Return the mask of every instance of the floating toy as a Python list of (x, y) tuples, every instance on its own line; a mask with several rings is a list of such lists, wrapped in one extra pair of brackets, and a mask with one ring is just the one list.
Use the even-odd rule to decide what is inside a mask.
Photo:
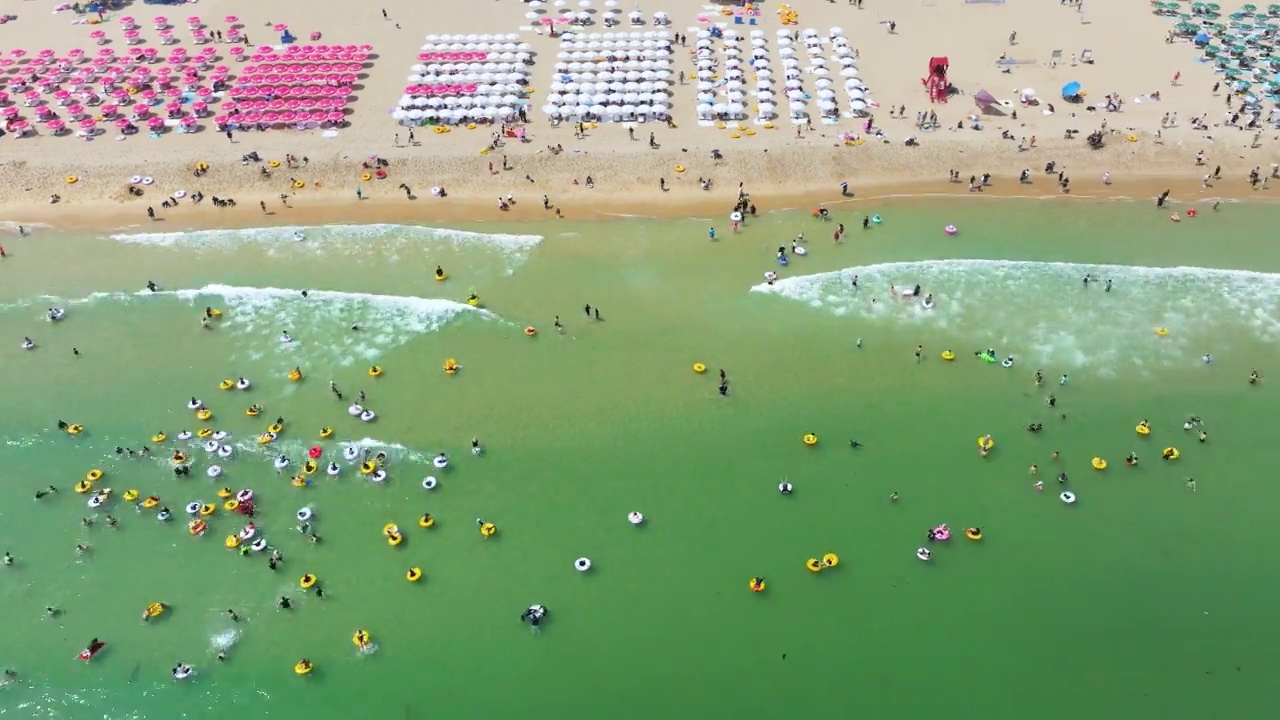
[(354, 645), (363, 649), (365, 647), (370, 643), (370, 636), (368, 632), (364, 630), (358, 630), (353, 634), (352, 641)]
[(412, 567), (407, 570), (405, 577), (410, 582), (418, 582), (423, 577), (423, 573), (421, 569), (417, 567)]
[(211, 437), (213, 434), (213, 430), (209, 428), (202, 428), (197, 431), (197, 437), (202, 439)]
[(643, 514), (637, 511), (634, 511), (628, 514), (628, 520), (631, 524), (635, 525), (639, 525), (643, 523), (645, 518), (644, 518)]
[(128, 502), (132, 502), (136, 501), (139, 496), (139, 492), (135, 489), (127, 489), (122, 496), (124, 501)]
[(532, 337), (536, 335), (536, 329), (532, 326), (527, 326), (524, 330), (524, 334), (527, 336)]
[(941, 542), (949, 541), (950, 535), (949, 527), (945, 524), (942, 524), (930, 530), (930, 536), (933, 540)]
[(1175, 447), (1168, 447), (1163, 450), (1162, 454), (1162, 458), (1166, 460), (1177, 460), (1180, 456), (1179, 450)]
[(318, 467), (314, 460), (309, 459), (304, 463), (303, 470), (306, 474), (313, 474)]
[(590, 559), (585, 557), (581, 557), (574, 561), (574, 569), (579, 572), (585, 572), (592, 567), (592, 563)]
[(806, 568), (812, 573), (817, 573), (821, 572), (824, 566), (817, 558), (808, 558), (805, 563)]
[(164, 442), (168, 438), (164, 432), (159, 432), (151, 437), (151, 443), (160, 443)]
[(967, 528), (964, 532), (965, 537), (973, 541), (980, 541), (982, 538), (982, 532), (980, 528), (973, 527), (971, 528)]
[(68, 434), (75, 435), (79, 435), (84, 430), (84, 426), (80, 424), (70, 424), (65, 429)]
[(306, 573), (300, 579), (300, 587), (303, 589), (309, 589), (316, 585), (318, 579), (314, 574)]
[(822, 563), (825, 568), (833, 568), (839, 565), (839, 556), (833, 553), (825, 553), (822, 559)]
[(1150, 434), (1150, 427), (1143, 423), (1141, 423), (1134, 428), (1137, 434), (1142, 436), (1146, 436)]
[(103, 475), (102, 471), (98, 469), (91, 469), (86, 475), (86, 479), (91, 482), (95, 482), (100, 479)]
[(433, 490), (437, 487), (438, 483), (437, 479), (433, 476), (428, 476), (423, 479), (422, 484), (423, 489), (428, 490), (428, 491)]
[(685, 172), (686, 168), (682, 165), (675, 165), (673, 169), (675, 173), (681, 173)]
[(243, 391), (250, 389), (251, 385), (250, 381), (244, 378), (240, 378), (236, 384), (236, 389)]
[(453, 375), (457, 373), (459, 366), (455, 358), (447, 358), (443, 364), (443, 370), (448, 375)]
[(196, 418), (202, 421), (208, 421), (212, 419), (213, 415), (212, 411), (206, 408), (200, 410), (196, 412)]
[(493, 536), (497, 533), (497, 528), (495, 524), (477, 519), (477, 523), (479, 527), (480, 533), (483, 537), (488, 538)]
[(804, 445), (809, 446), (815, 446), (818, 442), (818, 436), (813, 433), (807, 433), (802, 436), (802, 441)]
[(303, 507), (296, 512), (295, 517), (300, 522), (307, 522), (313, 517), (314, 513), (310, 507)]
[(153, 602), (147, 606), (142, 615), (143, 620), (147, 620), (161, 615), (165, 612), (166, 608), (165, 604), (158, 602)]
[(449, 463), (447, 456), (442, 452), (433, 458), (432, 463), (435, 468), (440, 469), (447, 468)]
[(360, 472), (365, 475), (372, 474), (378, 467), (371, 461), (366, 461), (361, 464), (360, 468)]
[(240, 541), (239, 537), (235, 535), (228, 535), (224, 542), (226, 548), (231, 549), (235, 549), (239, 547)]
[(1180, 217), (1177, 213), (1175, 213), (1170, 216), (1170, 220), (1176, 223), (1176, 222), (1180, 222), (1181, 218)]
[(881, 216), (877, 214), (873, 214), (869, 220), (874, 224), (881, 224), (882, 220)]
[(171, 461), (174, 466), (183, 464), (187, 462), (188, 458), (185, 454), (179, 451), (175, 451), (171, 458)]
[(370, 476), (370, 480), (375, 483), (380, 483), (384, 482), (387, 478), (387, 474), (385, 470), (380, 469), (374, 473)]
[(289, 380), (293, 382), (297, 382), (303, 379), (303, 374), (297, 367), (295, 369), (289, 372), (287, 376)]
[(235, 381), (231, 379), (225, 379), (219, 383), (218, 388), (225, 391), (233, 389), (235, 386)]
[(368, 369), (367, 374), (371, 377), (378, 377), (382, 375), (383, 371), (382, 367), (377, 365), (373, 365)]
[(1092, 467), (1097, 470), (1105, 470), (1107, 466), (1106, 460), (1099, 457), (1094, 457), (1091, 461)]
[(698, 374), (702, 374), (706, 372), (706, 365), (700, 362), (693, 364), (693, 371)]
[(313, 664), (308, 659), (302, 659), (297, 662), (294, 667), (294, 671), (296, 675), (302, 676), (310, 674), (314, 668)]
[(194, 501), (186, 505), (185, 510), (188, 515), (194, 516), (198, 514), (202, 505), (199, 501)]
[(224, 503), (223, 506), (224, 511), (233, 512), (239, 509), (239, 504), (236, 500), (228, 498)]
[(326, 439), (332, 436), (333, 432), (332, 427), (326, 426), (322, 427), (319, 434), (322, 439)]
[(251, 406), (246, 408), (245, 415), (252, 417), (257, 417), (260, 413), (260, 409), (256, 406)]
[(980, 450), (990, 450), (994, 448), (995, 442), (991, 436), (987, 435), (988, 436), (980, 436), (977, 441), (978, 446)]
[(220, 465), (211, 465), (207, 470), (207, 475), (211, 478), (216, 478), (220, 476), (223, 471)]
[(479, 296), (473, 293), (469, 295), (466, 301), (467, 305), (474, 307), (478, 307), (480, 303), (480, 299)]
[(419, 519), (418, 524), (420, 528), (430, 528), (434, 526), (435, 522), (435, 518), (430, 515), (430, 513), (424, 513)]
[(916, 556), (919, 560), (927, 562), (931, 560), (931, 551), (927, 548), (921, 547), (916, 549)]
[(196, 519), (189, 522), (188, 529), (190, 534), (198, 536), (203, 534), (208, 527), (204, 520)]
[(403, 540), (403, 535), (397, 531), (398, 532), (391, 533), (386, 536), (388, 545), (394, 547), (400, 545)]
[(948, 225), (944, 227), (944, 233), (949, 236), (957, 235), (958, 229), (953, 225)]
[(1190, 208), (1186, 211), (1187, 217), (1192, 218), (1196, 216), (1197, 212), (1195, 208)]
[(156, 496), (149, 496), (143, 500), (141, 504), (144, 509), (150, 509), (154, 508), (158, 506), (160, 502), (160, 498)]
[(1154, 333), (1161, 337), (1167, 336), (1169, 334), (1169, 330), (1164, 327), (1157, 327)]
[(434, 278), (437, 282), (441, 282), (447, 279), (447, 275), (439, 266), (435, 272)]
[(764, 578), (760, 577), (754, 577), (749, 580), (749, 589), (755, 593), (761, 593), (765, 591), (766, 585)]
[(231, 498), (235, 493), (228, 487), (223, 487), (217, 491), (217, 497), (224, 499)]
[(1076, 501), (1076, 495), (1069, 491), (1063, 491), (1059, 496), (1061, 501), (1066, 504), (1074, 504)]
[(945, 361), (952, 361), (955, 359), (955, 355), (951, 350), (946, 350), (941, 353), (940, 357)]
[(283, 429), (283, 425), (279, 423), (272, 423), (266, 431), (274, 435), (280, 433)]

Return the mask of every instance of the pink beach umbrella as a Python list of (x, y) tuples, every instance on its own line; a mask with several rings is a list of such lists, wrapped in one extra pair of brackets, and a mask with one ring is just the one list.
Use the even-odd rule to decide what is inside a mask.
[(78, 119), (86, 114), (84, 106), (79, 104), (73, 104), (67, 107), (67, 111), (73, 118)]
[(164, 119), (157, 116), (152, 116), (147, 121), (147, 125), (149, 129), (154, 130), (162, 129), (165, 125)]
[(233, 15), (228, 15), (224, 17), (224, 22), (229, 25), (233, 25), (240, 22), (240, 20), (237, 16)]
[(100, 45), (105, 44), (107, 40), (105, 31), (101, 30), (95, 30), (90, 33), (90, 38), (96, 41)]
[(123, 33), (127, 43), (131, 45), (136, 45), (140, 40), (140, 31), (136, 30), (128, 30)]
[(24, 136), (31, 126), (25, 121), (19, 120), (11, 123), (10, 129), (17, 134), (18, 137)]
[(139, 93), (141, 97), (149, 102), (156, 100), (157, 95), (156, 91), (152, 89), (146, 89)]
[(0, 110), (0, 114), (6, 119), (16, 118), (19, 114), (20, 110), (17, 106), (8, 106)]
[(178, 98), (182, 96), (182, 90), (178, 88), (170, 88), (164, 91), (165, 97), (170, 98)]
[(25, 50), (21, 49), (13, 49), (9, 51), (9, 55), (14, 58), (22, 58), (27, 54)]
[(192, 112), (197, 117), (202, 117), (208, 112), (208, 103), (197, 101), (192, 103)]
[(45, 105), (36, 108), (35, 114), (38, 120), (43, 121), (55, 117), (55, 114), (50, 106)]
[(239, 61), (245, 61), (245, 50), (243, 46), (235, 46), (229, 50), (229, 54), (234, 58)]
[(51, 58), (55, 57), (56, 53), (53, 49), (46, 49), (39, 50), (38, 57), (43, 58)]
[(165, 30), (168, 26), (168, 19), (163, 16), (158, 16), (153, 19), (153, 25), (156, 30)]
[(183, 117), (180, 121), (181, 125), (185, 128), (190, 128), (195, 126), (198, 121), (196, 117), (188, 115)]
[(124, 129), (129, 127), (132, 125), (131, 121), (126, 118), (119, 118), (114, 121), (115, 126), (120, 129)]
[(273, 30), (277, 32), (282, 32), (288, 29), (287, 24), (283, 23), (278, 23), (273, 26)]
[(96, 121), (92, 118), (86, 118), (80, 121), (79, 121), (78, 125), (81, 130), (91, 131), (96, 128)]
[(191, 16), (186, 19), (187, 26), (192, 29), (196, 29), (202, 27), (203, 25), (201, 18), (197, 16)]
[(49, 129), (53, 131), (55, 135), (60, 133), (67, 127), (63, 120), (57, 118), (53, 118), (48, 120), (46, 124)]
[(55, 99), (57, 100), (59, 105), (66, 105), (71, 98), (71, 91), (65, 90), (58, 90), (53, 93)]
[(123, 29), (132, 29), (136, 24), (136, 20), (131, 16), (125, 16), (121, 17), (119, 21)]
[(287, 123), (296, 121), (297, 117), (296, 113), (291, 111), (287, 111), (279, 114), (278, 118), (281, 122), (285, 122)]
[(101, 112), (104, 117), (109, 118), (113, 117), (118, 112), (118, 106), (114, 104), (103, 104), (101, 107)]
[(345, 114), (340, 111), (334, 111), (328, 113), (327, 117), (330, 122), (340, 122), (344, 120)]
[(149, 62), (154, 61), (158, 57), (159, 51), (157, 48), (153, 47), (143, 48), (143, 55), (147, 58)]

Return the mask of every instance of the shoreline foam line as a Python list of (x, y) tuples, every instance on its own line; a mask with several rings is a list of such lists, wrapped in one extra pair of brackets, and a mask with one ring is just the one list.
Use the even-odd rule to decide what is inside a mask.
[(481, 245), (511, 252), (529, 252), (543, 242), (543, 236), (477, 232), (415, 225), (375, 223), (371, 224), (337, 224), (310, 226), (286, 226), (233, 229), (214, 229), (185, 232), (135, 233), (115, 233), (108, 236), (119, 243), (164, 247), (214, 247), (247, 243), (305, 245), (309, 243), (329, 243), (377, 237), (391, 237), (408, 241), (446, 241), (458, 245)]

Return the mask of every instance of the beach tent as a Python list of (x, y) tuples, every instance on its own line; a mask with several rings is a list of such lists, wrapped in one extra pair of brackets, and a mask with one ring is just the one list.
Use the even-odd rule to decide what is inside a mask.
[(931, 102), (947, 102), (950, 84), (947, 78), (947, 74), (949, 67), (949, 59), (944, 56), (936, 56), (929, 59), (929, 76), (921, 80), (924, 85)]

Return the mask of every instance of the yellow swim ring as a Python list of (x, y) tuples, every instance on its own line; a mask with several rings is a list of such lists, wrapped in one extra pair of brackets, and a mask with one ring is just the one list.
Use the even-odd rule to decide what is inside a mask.
[(1107, 464), (1106, 460), (1099, 457), (1094, 457), (1091, 461), (1092, 467), (1097, 470), (1105, 470), (1108, 464)]
[(766, 129), (774, 129), (774, 125), (770, 122), (766, 122), (763, 126)]
[(376, 465), (371, 461), (365, 461), (360, 468), (360, 472), (365, 475), (372, 474), (376, 469)]
[(277, 434), (283, 431), (283, 425), (279, 423), (274, 423), (268, 427), (267, 431), (270, 433)]
[(423, 573), (421, 569), (417, 567), (411, 567), (406, 571), (405, 578), (410, 582), (418, 582), (423, 577)]
[(292, 186), (296, 189), (300, 189), (305, 187), (305, 182), (300, 180), (295, 180)]
[(310, 661), (304, 659), (295, 664), (294, 669), (295, 674), (301, 676), (307, 675), (311, 673), (314, 667)]
[(221, 390), (232, 390), (235, 386), (235, 381), (231, 379), (225, 379), (219, 383), (218, 388)]
[(299, 370), (295, 368), (286, 375), (290, 381), (297, 382), (303, 379), (303, 373)]
[(78, 177), (74, 175), (67, 175), (65, 180), (67, 184), (74, 184), (78, 181)]
[(291, 481), (293, 486), (299, 488), (306, 487), (308, 482), (304, 475), (299, 474), (294, 476)]
[(141, 502), (144, 509), (150, 509), (154, 508), (159, 505), (160, 499), (156, 496), (149, 496)]
[(1129, 134), (1126, 139), (1130, 142), (1137, 142), (1138, 138), (1138, 136), (1134, 134)]
[(89, 492), (92, 488), (92, 484), (88, 481), (79, 481), (74, 487), (75, 492), (82, 494)]
[(839, 562), (839, 557), (834, 553), (825, 553), (822, 559), (822, 563), (824, 567), (831, 568), (838, 566)]
[(229, 487), (224, 486), (217, 491), (217, 497), (224, 499), (232, 497), (234, 494), (233, 490)]
[(435, 518), (428, 513), (424, 513), (419, 519), (418, 524), (420, 528), (430, 528), (434, 526), (435, 522)]
[(989, 450), (994, 448), (995, 442), (993, 438), (989, 439), (985, 436), (979, 436), (977, 440), (978, 447), (981, 449), (985, 449)]
[(754, 577), (749, 580), (749, 589), (753, 592), (759, 593), (764, 592), (767, 586), (763, 578), (758, 577)]
[(201, 506), (199, 513), (203, 516), (210, 516), (216, 512), (216, 506), (212, 504), (205, 504)]
[(484, 537), (491, 537), (496, 534), (497, 529), (495, 524), (486, 522), (480, 525), (480, 534)]
[(86, 475), (86, 479), (91, 482), (94, 482), (98, 480), (103, 476), (103, 472), (98, 469), (91, 469)]
[(707, 368), (706, 365), (700, 362), (698, 362), (693, 364), (693, 371), (698, 374), (702, 374), (706, 372)]
[(946, 350), (941, 353), (941, 359), (947, 361), (951, 361), (955, 359), (955, 355), (951, 350)]
[(679, 173), (683, 173), (687, 170), (686, 169), (683, 165), (675, 165), (673, 169), (674, 169), (674, 172)]
[(391, 546), (397, 546), (401, 543), (403, 539), (403, 535), (399, 532), (387, 534), (387, 543)]
[(313, 574), (307, 573), (300, 578), (300, 587), (303, 589), (309, 589), (315, 585), (317, 581), (317, 577)]
[(982, 533), (980, 528), (967, 528), (964, 532), (965, 537), (973, 541), (978, 541), (982, 539)]
[(757, 132), (753, 129), (746, 129), (744, 133), (745, 135), (750, 136), (754, 136)]
[(223, 507), (225, 511), (231, 512), (237, 510), (239, 503), (234, 499), (229, 499), (224, 502)]
[(1135, 427), (1136, 434), (1143, 436), (1146, 436), (1150, 434), (1150, 430), (1149, 426), (1140, 424)]
[(71, 424), (66, 428), (66, 432), (72, 435), (76, 435), (80, 434), (84, 430), (84, 426), (80, 424)]
[(741, 134), (736, 132), (733, 132), (728, 136), (732, 139), (739, 139), (741, 138)]
[(171, 461), (173, 465), (180, 465), (186, 462), (188, 458), (184, 453), (180, 452), (175, 452), (172, 457)]
[(329, 438), (333, 434), (333, 430), (330, 426), (322, 427), (319, 434), (322, 439)]
[(213, 434), (213, 430), (209, 428), (202, 428), (197, 431), (197, 436), (201, 438), (208, 438)]
[(257, 440), (258, 444), (263, 445), (272, 443), (275, 439), (274, 435), (270, 433), (264, 433), (259, 436)]
[(372, 176), (371, 174), (366, 172), (361, 175), (360, 178), (363, 181), (367, 181), (365, 182), (372, 180)]
[(1162, 458), (1168, 460), (1177, 460), (1180, 456), (1179, 450), (1175, 447), (1168, 447), (1170, 448), (1165, 448), (1162, 454)]
[(1163, 337), (1169, 335), (1169, 330), (1164, 327), (1157, 327), (1154, 332), (1159, 336)]
[(399, 532), (398, 525), (394, 523), (387, 523), (382, 530), (384, 535), (388, 535)]
[(256, 417), (260, 414), (260, 410), (253, 406), (249, 406), (251, 407), (246, 408), (245, 415), (252, 417)]
[(123, 500), (127, 502), (133, 502), (137, 500), (139, 496), (139, 492), (135, 489), (127, 489), (122, 496)]
[(151, 441), (154, 443), (161, 443), (163, 442), (168, 438), (164, 432), (159, 432), (151, 437)]
[(459, 368), (455, 358), (448, 358), (443, 364), (443, 371), (449, 375), (455, 375)]
[(281, 165), (280, 161), (276, 160), (272, 160), (267, 164), (272, 168), (277, 168)]
[(806, 561), (805, 565), (808, 570), (813, 573), (818, 573), (822, 571), (823, 567), (822, 562), (815, 558), (810, 558)]
[(368, 369), (367, 374), (372, 377), (379, 377), (383, 372), (382, 366), (374, 365)]
[(239, 547), (240, 541), (239, 536), (232, 534), (227, 536), (224, 542), (225, 547), (229, 549), (234, 549)]
[(304, 463), (303, 467), (303, 471), (307, 474), (311, 474), (315, 472), (317, 468), (317, 464), (312, 460), (309, 460)]
[(352, 643), (358, 647), (363, 647), (370, 642), (370, 636), (368, 632), (364, 630), (358, 630), (353, 634)]
[(206, 408), (200, 410), (196, 412), (196, 418), (202, 421), (207, 421), (212, 419), (213, 415), (212, 411)]
[(815, 446), (818, 442), (818, 436), (813, 433), (807, 433), (802, 436), (802, 441), (804, 445), (809, 446)]

